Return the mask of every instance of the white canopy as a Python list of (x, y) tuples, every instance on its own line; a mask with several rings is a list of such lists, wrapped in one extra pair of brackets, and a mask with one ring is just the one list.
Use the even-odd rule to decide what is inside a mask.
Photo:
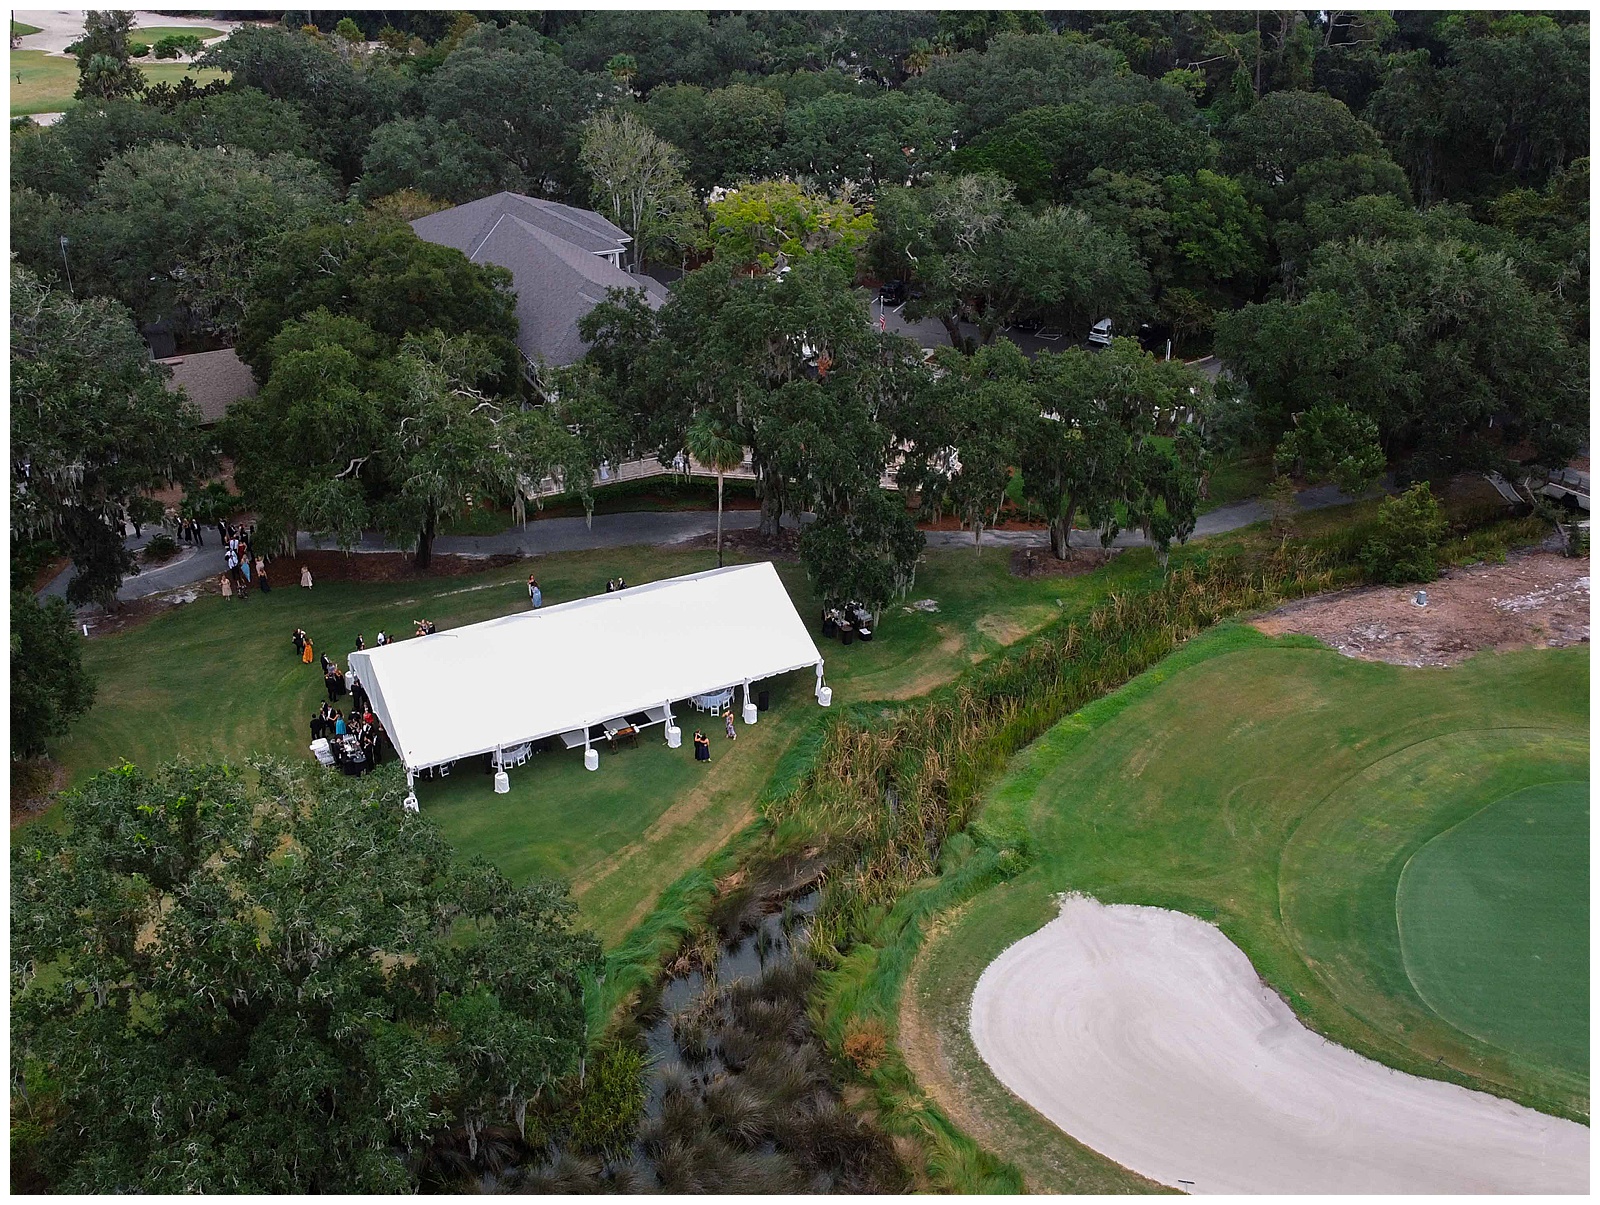
[(684, 699), (815, 665), (820, 680), (822, 658), (770, 561), (687, 575), (350, 653), (350, 663), (406, 768), (415, 770), (588, 727)]

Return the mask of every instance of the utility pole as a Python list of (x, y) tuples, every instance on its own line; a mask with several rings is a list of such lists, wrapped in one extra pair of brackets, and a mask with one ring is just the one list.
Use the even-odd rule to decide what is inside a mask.
[(64, 266), (66, 270), (67, 281), (69, 288), (69, 295), (75, 299), (75, 292), (73, 286), (67, 254), (69, 240), (67, 236), (61, 234), (59, 241)]

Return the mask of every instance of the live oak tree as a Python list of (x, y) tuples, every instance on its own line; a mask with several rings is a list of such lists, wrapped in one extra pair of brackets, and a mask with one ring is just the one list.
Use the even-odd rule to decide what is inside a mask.
[(358, 319), (393, 347), (408, 333), (437, 329), (451, 335), (474, 333), (488, 339), (508, 372), (519, 360), (514, 344), (517, 332), (510, 272), (497, 266), (474, 264), (457, 250), (421, 240), (406, 224), (369, 217), (347, 224), (318, 225), (283, 233), (263, 246), (239, 332), (238, 353), (264, 381), (272, 371), (271, 343), (286, 322), (321, 308)]
[(1003, 341), (964, 358), (947, 349), (938, 356), (940, 378), (926, 393), (927, 401), (913, 413), (896, 479), (903, 493), (920, 495), (922, 513), (931, 515), (948, 503), (973, 534), (975, 548), (981, 545), (982, 529), (994, 520), (1003, 503), (1013, 467), (1019, 460), (1020, 435), (1037, 419), (1038, 409), (1029, 381), (1030, 364), (1013, 343)]
[(60, 739), (72, 722), (91, 707), (96, 693), (95, 683), (82, 664), (83, 641), (71, 609), (61, 598), (37, 599), (30, 590), (11, 590), (10, 643), (10, 731), (13, 758), (44, 754), (47, 740)]
[(393, 769), (352, 780), (264, 761), (241, 769), (179, 762), (147, 773), (128, 765), (105, 772), (67, 796), (62, 829), (35, 826), (13, 843), (11, 933), (13, 1105), (23, 1140), (12, 1152), (53, 1190), (69, 1192), (413, 1192), (419, 1158), (434, 1139), (463, 1129), (474, 1139), (487, 1125), (520, 1125), (527, 1105), (577, 1068), (585, 1043), (583, 983), (599, 966), (599, 942), (578, 929), (564, 886), (540, 881), (518, 888), (483, 860), (460, 863), (429, 818), (400, 808), (401, 781)]
[(961, 322), (977, 324), (980, 343), (988, 343), (1013, 319), (1029, 315), (1057, 317), (1076, 326), (1108, 316), (1121, 322), (1135, 315), (1148, 294), (1149, 276), (1123, 235), (1103, 229), (1082, 211), (1057, 206), (1031, 211), (1015, 203), (1010, 182), (991, 174), (936, 178), (924, 187), (884, 190), (876, 209), (877, 231), (871, 243), (870, 262), (886, 276), (909, 275), (919, 292), (906, 302), (905, 313), (909, 318), (938, 317), (954, 347), (962, 346)]
[(1208, 385), (1203, 376), (1175, 361), (1157, 360), (1130, 339), (1118, 338), (1098, 354), (1075, 348), (1036, 357), (1032, 372), (1036, 412), (1018, 438), (1024, 492), (1048, 517), (1052, 551), (1059, 560), (1070, 556), (1070, 534), (1076, 517), (1083, 514), (1109, 544), (1119, 526), (1118, 507), (1155, 543), (1162, 558), (1171, 539), (1186, 540), (1194, 521), (1204, 457), (1195, 439), (1181, 438), (1171, 453), (1153, 444), (1158, 421), (1170, 423), (1189, 409), (1203, 414), (1208, 406)]
[(1550, 301), (1522, 281), (1510, 257), (1452, 239), (1425, 237), (1350, 241), (1319, 250), (1298, 302), (1271, 301), (1225, 316), (1218, 324), (1217, 353), (1251, 388), (1269, 436), (1288, 430), (1292, 414), (1339, 405), (1376, 422), (1385, 455), (1419, 474), (1492, 464), (1514, 445), (1526, 440), (1541, 463), (1561, 463), (1582, 443), (1587, 428), (1585, 355), (1569, 343)]
[(291, 548), (298, 530), (334, 537), (342, 547), (353, 547), (365, 529), (379, 528), (415, 548), (417, 566), (426, 569), (440, 524), (463, 511), (471, 497), (509, 499), (519, 507), (524, 487), (580, 460), (564, 414), (551, 407), (530, 410), (495, 390), (504, 368), (491, 342), (473, 334), (448, 335), (437, 329), (406, 336), (397, 347), (357, 319), (320, 309), (286, 325), (269, 346), (272, 374), (257, 397), (243, 400), (228, 417), (223, 436), (237, 458), (236, 480), (259, 517), (260, 539)]
[(805, 526), (800, 535), (800, 556), (814, 587), (826, 606), (855, 600), (877, 615), (891, 599), (907, 590), (914, 581), (915, 567), (926, 541), (899, 496), (874, 487), (852, 500), (852, 504)]
[(264, 240), (285, 231), (299, 231), (332, 218), (336, 195), (322, 168), (310, 161), (279, 153), (263, 157), (237, 147), (194, 148), (173, 143), (159, 143), (120, 154), (105, 165), (86, 206), (69, 221), (75, 275), (81, 287), (119, 298), (144, 320), (176, 314), (185, 331), (233, 336), (248, 299), (257, 249)]
[(1323, 406), (1295, 416), (1293, 429), (1286, 433), (1276, 449), (1275, 462), (1280, 471), (1293, 468), (1308, 479), (1332, 479), (1345, 494), (1357, 496), (1369, 489), (1383, 474), (1385, 463), (1377, 424), (1369, 416), (1357, 413), (1344, 406)]
[(126, 308), (104, 298), (77, 300), (51, 288), (27, 270), (14, 265), (11, 277), (11, 525), (13, 540), (54, 536), (72, 557), (76, 574), (68, 589), (68, 601), (112, 606), (123, 578), (137, 569), (122, 543), (122, 520), (134, 498), (174, 482), (192, 482), (209, 460), (207, 442), (198, 430), (196, 413), (185, 400), (165, 387), (160, 366), (153, 364)]

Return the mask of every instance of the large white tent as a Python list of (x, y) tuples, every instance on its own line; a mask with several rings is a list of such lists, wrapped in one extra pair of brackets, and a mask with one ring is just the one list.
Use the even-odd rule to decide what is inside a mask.
[(564, 734), (580, 745), (591, 727), (649, 711), (658, 723), (672, 702), (742, 686), (748, 699), (749, 683), (802, 668), (815, 667), (819, 702), (823, 700), (823, 660), (770, 561), (682, 576), (351, 653), (350, 663), (408, 772)]

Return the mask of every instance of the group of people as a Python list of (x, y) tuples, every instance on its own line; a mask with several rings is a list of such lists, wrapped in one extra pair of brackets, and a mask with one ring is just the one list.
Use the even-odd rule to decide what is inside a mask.
[[(359, 679), (352, 674), (348, 684), (337, 662), (324, 653), (320, 657), (328, 697), (310, 721), (311, 739), (327, 738), (336, 763), (344, 767), (359, 766), (361, 772), (373, 768), (381, 758), (381, 744), (387, 737), (380, 722), (372, 712), (369, 699)], [(295, 628), (292, 634), (292, 642), (303, 664), (311, 664), (316, 657), (312, 640), (303, 629)], [(350, 711), (348, 717), (333, 705), (347, 693), (351, 696)], [(358, 633), (357, 649), (365, 648), (364, 638)], [(388, 637), (380, 631), (378, 644), (388, 643)]]
[[(710, 744), (709, 739), (701, 730), (696, 730), (693, 737), (694, 756), (697, 761), (710, 761)], [(722, 717), (724, 721), (726, 737), (730, 740), (737, 740), (737, 733), (731, 707), (723, 711)]]
[(326, 738), (335, 763), (341, 766), (353, 765), (359, 767), (358, 772), (366, 772), (375, 768), (382, 758), (382, 744), (385, 737), (381, 723), (366, 705), (352, 707), (348, 718), (331, 703), (324, 703), (310, 723), (312, 739)]
[(606, 588), (607, 593), (617, 592), (625, 589), (626, 584), (622, 577), (618, 576), (617, 578), (608, 580)]
[[(216, 524), (204, 524), (196, 519), (179, 515), (169, 512), (164, 524), (172, 529), (177, 540), (195, 546), (203, 546), (205, 542), (204, 535), (206, 528), (213, 526), (217, 529), (220, 540), (226, 544), (231, 534), (242, 530), (219, 520)], [(250, 528), (244, 529), (249, 536), (253, 536), (253, 524)]]
[(221, 580), (221, 591), (224, 598), (238, 597), (242, 601), (247, 600), (251, 585), (257, 585), (264, 594), (270, 592), (266, 558), (253, 552), (250, 543), (250, 532), (244, 528), (218, 523), (225, 545), (224, 555), (226, 568)]

